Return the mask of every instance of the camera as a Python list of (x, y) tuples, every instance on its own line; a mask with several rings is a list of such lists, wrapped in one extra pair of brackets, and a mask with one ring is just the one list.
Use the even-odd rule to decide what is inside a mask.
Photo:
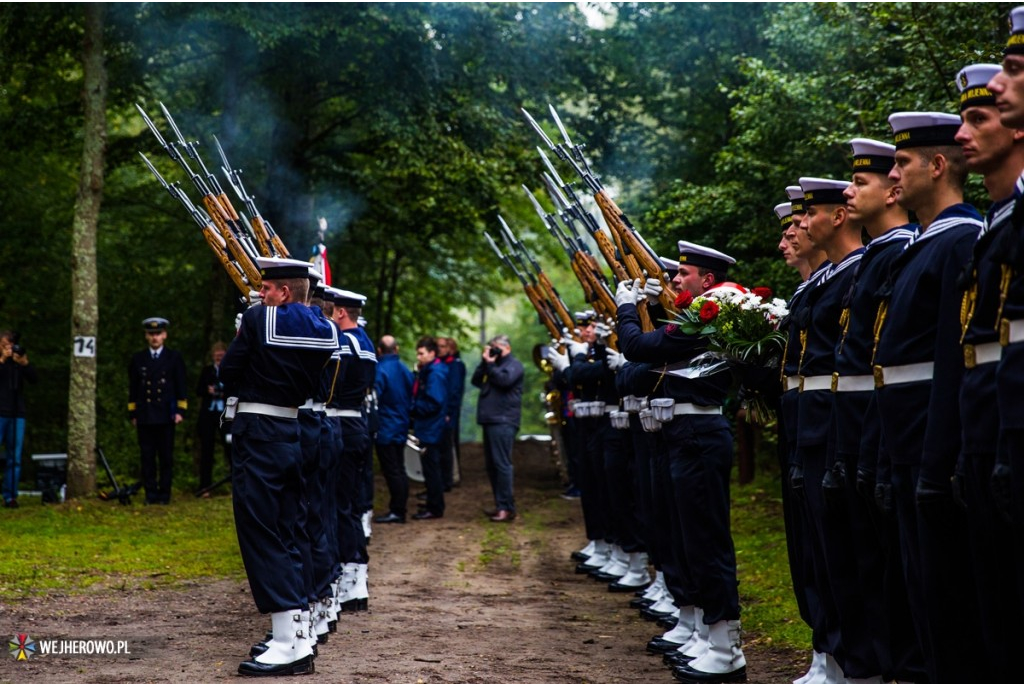
[(496, 346), (490, 346), (489, 351), (489, 355), (495, 358), (501, 357), (501, 352), (502, 352), (500, 348)]
[(12, 353), (20, 356), (24, 355), (26, 351), (24, 347), (19, 344), (13, 344), (12, 347)]

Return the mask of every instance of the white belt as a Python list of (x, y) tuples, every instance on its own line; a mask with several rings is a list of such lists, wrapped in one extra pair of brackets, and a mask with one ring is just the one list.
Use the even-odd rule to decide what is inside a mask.
[(997, 362), (1000, 360), (1002, 352), (1002, 345), (999, 340), (979, 345), (965, 344), (963, 347), (965, 368), (970, 369), (983, 365)]
[(311, 400), (307, 400), (304, 404), (297, 407), (301, 410), (304, 409), (308, 409), (317, 412), (321, 412), (325, 410), (325, 402), (318, 402)]
[(783, 376), (782, 380), (783, 388), (783, 393), (788, 392), (792, 390), (798, 390), (800, 386), (799, 387), (800, 376)]
[(314, 403), (313, 399), (307, 399), (303, 404), (298, 407), (298, 409), (314, 409)]
[(673, 408), (673, 416), (686, 415), (722, 415), (722, 406), (701, 406), (690, 403), (676, 403)]
[(874, 377), (870, 375), (844, 376), (834, 373), (833, 375), (832, 392), (862, 392), (874, 390), (875, 386)]
[(874, 366), (873, 375), (876, 389), (889, 385), (896, 385), (931, 380), (933, 376), (934, 362), (923, 362), (919, 363), (889, 367)]
[(800, 392), (806, 392), (824, 390), (831, 390), (832, 386), (832, 376), (815, 376), (807, 377), (801, 376), (799, 379), (799, 388)]
[(361, 412), (356, 410), (343, 409), (329, 408), (324, 409), (327, 417), (346, 417), (353, 418), (362, 417)]
[(283, 407), (269, 404), (253, 402), (238, 402), (237, 409), (237, 413), (252, 413), (281, 418), (286, 418), (295, 419), (298, 415), (298, 409), (294, 407)]
[(1000, 326), (1000, 343), (1004, 346), (1010, 344), (1024, 342), (1024, 319), (1011, 321), (1003, 320)]

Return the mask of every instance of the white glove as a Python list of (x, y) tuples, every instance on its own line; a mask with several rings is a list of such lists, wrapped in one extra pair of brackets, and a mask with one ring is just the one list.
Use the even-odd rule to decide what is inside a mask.
[(599, 322), (595, 324), (595, 333), (599, 341), (603, 342), (607, 340), (607, 338), (611, 336), (612, 330), (608, 324), (603, 322)]
[(237, 313), (235, 319), (235, 325), (236, 335), (239, 330), (242, 322), (242, 317), (243, 317), (242, 313)]
[(570, 362), (568, 354), (564, 352), (559, 352), (556, 347), (549, 347), (546, 357), (550, 362), (555, 371), (562, 371), (569, 366)]
[(251, 307), (262, 303), (262, 299), (260, 297), (260, 292), (251, 290), (248, 293), (248, 305)]
[(571, 341), (566, 341), (568, 352), (568, 354), (572, 359), (578, 355), (582, 355), (586, 356), (589, 352), (590, 347), (587, 343), (570, 340)]
[(615, 296), (616, 307), (620, 307), (627, 304), (637, 304), (638, 293), (634, 287), (634, 282), (625, 280), (619, 282)]
[(663, 291), (663, 287), (661, 284), (660, 279), (654, 278), (648, 278), (644, 285), (643, 291), (647, 297), (649, 303), (654, 303), (658, 302), (659, 297)]
[(622, 367), (626, 360), (623, 354), (612, 350), (608, 350), (606, 360), (607, 365), (610, 370), (615, 371)]

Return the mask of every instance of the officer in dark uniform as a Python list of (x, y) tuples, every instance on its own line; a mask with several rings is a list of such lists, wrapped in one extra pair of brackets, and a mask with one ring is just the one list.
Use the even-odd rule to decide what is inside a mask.
[[(893, 165), (895, 146), (859, 137), (850, 141), (853, 149), (853, 179), (844, 193), (851, 222), (871, 237), (844, 297), (840, 323), (842, 330), (836, 345), (832, 420), (834, 428), (831, 449), (835, 463), (827, 475), (832, 489), (845, 490), (845, 503), (849, 510), (850, 529), (860, 581), (860, 596), (870, 635), (861, 637), (873, 646), (884, 679), (919, 682), (926, 678), (921, 653), (910, 619), (893, 518), (881, 515), (873, 501), (878, 443), (878, 422), (865, 420), (874, 392), (871, 361), (874, 344), (873, 326), (878, 306), (875, 294), (887, 277), (890, 265), (918, 227), (908, 224), (907, 211), (897, 204), (899, 189), (887, 176)], [(867, 446), (864, 461), (860, 459), (862, 444)]]
[[(731, 384), (731, 373), (721, 373), (690, 378), (667, 371), (667, 364), (685, 364), (707, 349), (707, 339), (683, 333), (675, 324), (643, 334), (635, 305), (639, 288), (623, 281), (616, 292), (619, 349), (629, 361), (661, 365), (664, 376), (661, 387), (666, 397), (673, 399), (672, 418), (662, 428), (669, 451), (670, 469), (683, 537), (684, 553), (696, 588), (704, 638), (684, 645), (693, 651), (682, 652), (682, 658), (693, 657), (692, 661), (674, 666), (674, 677), (685, 682), (733, 682), (746, 680), (745, 660), (740, 643), (739, 604), (735, 554), (729, 523), (729, 483), (734, 444), (727, 420), (720, 409)], [(726, 269), (736, 260), (717, 251), (680, 240), (679, 269), (673, 283), (677, 292), (687, 291), (697, 297), (724, 281)]]
[(187, 394), (184, 361), (179, 353), (164, 347), (169, 322), (165, 318), (153, 317), (143, 320), (148, 349), (134, 354), (129, 367), (129, 394), (128, 411), (131, 422), (137, 428), (141, 454), (142, 476), (147, 504), (168, 504), (170, 500), (173, 460), (174, 429), (183, 420), (187, 405)]
[(836, 341), (839, 337), (842, 302), (863, 252), (860, 227), (850, 223), (843, 193), (850, 182), (830, 179), (801, 178), (805, 209), (800, 226), (812, 243), (825, 252), (830, 265), (825, 274), (808, 287), (799, 306), (791, 315), (798, 332), (799, 349), (798, 371), (797, 462), (803, 472), (805, 497), (813, 532), (812, 543), (816, 583), (820, 593), (829, 593), (833, 601), (825, 604), (826, 629), (830, 637), (830, 650), (826, 651), (826, 672), (837, 667), (854, 672), (851, 677), (868, 678), (880, 675), (881, 671), (868, 638), (859, 596), (854, 550), (849, 544), (849, 522), (842, 491), (835, 488), (823, 489), (828, 458), (827, 449), (832, 406), (831, 387)]
[(359, 491), (367, 469), (372, 469), (372, 442), (364, 409), (364, 400), (375, 382), (377, 363), (375, 349), (364, 329), (356, 323), (366, 299), (362, 294), (329, 287), (326, 292), (333, 302), (334, 321), (340, 332), (340, 365), (331, 398), (327, 405), (327, 415), (338, 419), (341, 444), (336, 495), (339, 559), (342, 566), (342, 577), (338, 602), (341, 610), (364, 610), (368, 608), (367, 571), (368, 567), (367, 541), (362, 524)]
[(951, 483), (960, 451), (961, 425), (957, 398), (964, 369), (960, 317), (962, 293), (956, 285), (983, 222), (976, 210), (963, 202), (963, 186), (967, 172), (961, 147), (955, 138), (960, 126), (960, 117), (939, 113), (900, 112), (889, 117), (895, 136), (895, 165), (889, 176), (901, 187), (899, 204), (915, 213), (921, 226), (892, 264), (889, 278), (879, 293), (881, 299), (874, 330), (880, 331), (873, 366), (883, 454), (890, 459), (890, 482), (876, 485), (883, 503), (890, 498), (897, 518), (909, 599), (930, 682), (968, 681), (977, 677), (975, 661), (961, 657), (981, 650), (977, 622), (977, 603), (969, 559), (965, 516), (953, 504)]
[(961, 70), (956, 80), (961, 94), (962, 125), (956, 137), (964, 149), (968, 170), (982, 175), (992, 203), (986, 217), (985, 227), (974, 246), (972, 258), (962, 277), (964, 291), (962, 324), (965, 369), (960, 392), (960, 413), (963, 430), (962, 456), (965, 500), (974, 573), (979, 599), (980, 625), (987, 657), (976, 677), (994, 682), (1010, 681), (1015, 675), (1017, 655), (1013, 646), (1013, 636), (1022, 616), (1020, 596), (1015, 577), (1015, 564), (1007, 563), (1007, 541), (1021, 538), (1020, 532), (998, 512), (990, 485), (998, 449), (999, 424), (1006, 407), (998, 401), (997, 365), (1004, 349), (999, 340), (1002, 315), (1007, 311), (1002, 299), (1008, 296), (1013, 278), (1004, 278), (1010, 268), (1001, 262), (1003, 253), (1012, 252), (1002, 241), (1021, 227), (1013, 225), (1014, 206), (1020, 196), (1021, 174), (1024, 169), (1024, 141), (1018, 139), (1014, 129), (1004, 127), (993, 95), (985, 86), (1000, 70), (999, 64), (973, 64)]
[(337, 331), (318, 311), (306, 306), (309, 287), (309, 264), (298, 260), (261, 258), (261, 301), (243, 314), (237, 335), (223, 359), (221, 371), (230, 398), (238, 398), (232, 428), (235, 464), (233, 472), (233, 508), (240, 550), (255, 602), (261, 613), (271, 613), (272, 637), (264, 652), (238, 666), (241, 675), (287, 675), (313, 672), (308, 596), (299, 544), (307, 497), (302, 487), (302, 458), (297, 408), (315, 393), (323, 368), (339, 345)]
[[(815, 578), (811, 531), (813, 527), (807, 512), (803, 472), (798, 460), (797, 447), (800, 342), (798, 330), (791, 314), (779, 323), (779, 330), (788, 335), (781, 373), (782, 393), (778, 415), (783, 465), (782, 494), (789, 560), (794, 592), (801, 617), (812, 630), (813, 659), (810, 668), (796, 683), (820, 682), (825, 676), (826, 655), (835, 653), (837, 640), (830, 638), (826, 627), (824, 601), (832, 601), (820, 593)], [(800, 185), (786, 186), (789, 206), (789, 224), (784, 224), (784, 240), (788, 241), (792, 252), (790, 260), (804, 279), (797, 287), (786, 306), (791, 313), (799, 309), (808, 289), (826, 274), (831, 264), (822, 250), (814, 245), (800, 225), (806, 212), (804, 194)]]
[[(1000, 265), (1009, 271), (1010, 281), (1000, 323), (1000, 342), (1004, 346), (996, 373), (997, 395), (1001, 407), (1014, 407), (1024, 391), (1024, 274), (1024, 213), (1024, 205), (1020, 198), (1024, 190), (1024, 175), (1015, 187), (1014, 211), (1011, 217), (1012, 231), (1004, 231), (993, 250), (999, 257)], [(1015, 532), (1009, 543), (1014, 553), (1014, 568), (1019, 596), (1024, 599), (1024, 484), (1024, 418), (1019, 411), (1001, 411), (1000, 416), (999, 449), (991, 480), (991, 488), (993, 499), (1004, 518), (1010, 521)], [(1024, 7), (1017, 7), (1011, 11), (1011, 35), (1003, 52), (1002, 70), (991, 79), (988, 85), (1000, 110), (1000, 121), (1006, 127), (1016, 129), (1024, 126), (1024, 34)]]

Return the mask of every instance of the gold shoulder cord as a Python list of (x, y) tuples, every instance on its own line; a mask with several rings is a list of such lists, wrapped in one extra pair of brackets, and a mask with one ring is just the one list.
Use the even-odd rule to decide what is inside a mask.
[(785, 343), (783, 353), (780, 364), (780, 382), (784, 383), (785, 379), (785, 368), (786, 360), (788, 356), (788, 348), (790, 335), (787, 334)]
[[(960, 312), (961, 334), (960, 343), (963, 344), (966, 334), (974, 315), (976, 309), (978, 292), (977, 277), (977, 269), (972, 270), (972, 285), (963, 295)], [(997, 318), (997, 327), (998, 325), (998, 316)]]
[(668, 364), (665, 364), (662, 369), (657, 382), (655, 386), (652, 388), (651, 393), (652, 397), (657, 390), (665, 376), (667, 372), (667, 368)]
[(877, 349), (887, 313), (888, 305), (888, 300), (883, 300), (879, 305), (876, 316), (874, 327), (874, 341), (871, 360), (871, 365), (874, 366)]
[(806, 329), (800, 331), (800, 339), (801, 347), (800, 356), (798, 364), (798, 375), (802, 375), (802, 366), (807, 346), (808, 332)]
[(848, 306), (842, 310), (839, 321), (842, 331), (838, 350), (838, 354), (842, 353), (843, 348), (848, 332), (850, 321), (850, 308)]

